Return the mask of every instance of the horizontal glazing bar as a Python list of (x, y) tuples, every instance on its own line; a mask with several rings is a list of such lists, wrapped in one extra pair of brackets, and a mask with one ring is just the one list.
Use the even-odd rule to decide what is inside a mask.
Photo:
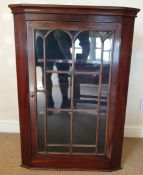
[(77, 74), (86, 75), (100, 75), (100, 73), (98, 72), (93, 72), (83, 71), (85, 72), (79, 71), (73, 71), (73, 74)]
[(88, 103), (93, 104), (97, 104), (99, 102), (96, 100), (78, 100), (78, 103), (84, 103), (82, 104)]
[[(80, 97), (81, 97), (85, 98), (83, 97), (90, 98), (98, 98), (98, 96), (93, 96), (95, 95), (91, 96), (93, 95), (80, 95)], [(37, 90), (37, 92), (40, 92), (45, 93), (45, 92), (44, 88), (43, 90)], [(107, 97), (108, 96), (101, 96), (101, 99), (105, 99), (106, 101)], [(102, 94), (104, 95), (103, 92)], [(106, 94), (105, 93), (105, 95), (106, 95)]]
[(97, 72), (89, 72), (77, 71), (73, 71), (71, 70), (67, 71), (63, 71), (51, 70), (47, 70), (44, 72), (49, 73), (53, 73), (64, 74), (75, 75), (73, 74), (86, 75), (98, 75), (101, 73)]
[(94, 147), (95, 148), (96, 147), (95, 143), (94, 145), (88, 145), (76, 144), (72, 144), (72, 147), (83, 147), (87, 148)]
[(43, 88), (42, 90), (37, 90), (37, 94), (39, 92), (43, 93), (47, 93), (46, 92)]
[(73, 153), (68, 152), (64, 153), (65, 152), (60, 153), (62, 152), (48, 152), (48, 156), (49, 154), (53, 155), (51, 154), (57, 155), (55, 154), (59, 154), (63, 155), (61, 154), (68, 155), (66, 154), (79, 155), (99, 155), (104, 156), (104, 154), (100, 154), (92, 153), (81, 153), (75, 152), (77, 153), (71, 152)]
[[(90, 95), (80, 95), (80, 97), (93, 98), (98, 98), (98, 96)], [(101, 99), (107, 99), (107, 96), (101, 96)]]
[(47, 146), (52, 147), (52, 146), (55, 147), (69, 147), (71, 145), (69, 144), (48, 144), (45, 146), (49, 147)]
[(50, 112), (50, 111), (55, 112), (71, 112), (71, 109), (64, 109), (62, 108), (58, 109), (52, 108), (48, 108), (47, 111)]
[[(95, 143), (94, 145), (90, 145), (76, 144), (72, 144), (72, 146), (73, 147), (80, 147), (89, 148), (93, 148), (91, 147), (95, 148), (96, 147)], [(53, 147), (51, 146), (56, 147), (67, 147), (71, 146), (70, 144), (48, 144), (45, 146), (49, 147), (47, 146)]]
[(48, 108), (47, 111), (51, 112), (49, 111), (58, 112), (88, 112), (86, 113), (90, 112), (94, 112), (97, 113), (97, 110), (91, 109), (61, 109), (63, 108), (59, 109)]
[[(68, 109), (47, 109), (47, 112), (88, 112), (86, 113), (90, 112), (94, 112), (96, 116), (97, 113), (97, 110), (94, 110), (90, 109), (92, 110), (88, 109), (72, 109), (74, 110)], [(104, 113), (100, 112), (100, 115), (106, 115), (106, 113)], [(39, 113), (42, 114), (43, 114), (43, 112)]]
[[(69, 60), (63, 59), (64, 60), (60, 59), (49, 59), (47, 58), (46, 62), (53, 63), (72, 63), (72, 60)], [(43, 59), (38, 59), (36, 60), (40, 63), (44, 62)]]
[(46, 70), (45, 73), (51, 73), (64, 74), (69, 74), (70, 76), (70, 72), (68, 71), (62, 71), (50, 70)]
[(65, 152), (67, 153), (63, 152), (54, 152), (48, 151), (48, 155), (51, 154), (59, 154), (63, 155), (64, 153), (64, 155), (71, 154), (70, 152)]
[[(48, 59), (47, 57), (46, 62), (55, 63), (70, 63), (71, 65), (72, 61), (73, 60), (63, 59)], [(91, 61), (87, 60), (76, 60), (76, 64), (80, 63), (81, 64), (95, 64), (95, 62), (98, 66), (100, 62), (100, 60), (98, 60), (94, 61), (96, 60)], [(44, 60), (42, 59), (37, 59), (37, 62), (40, 63), (44, 63)]]
[(99, 155), (104, 156), (104, 154), (100, 154), (92, 153), (81, 153), (75, 152), (77, 153), (73, 152), (72, 151), (72, 155)]

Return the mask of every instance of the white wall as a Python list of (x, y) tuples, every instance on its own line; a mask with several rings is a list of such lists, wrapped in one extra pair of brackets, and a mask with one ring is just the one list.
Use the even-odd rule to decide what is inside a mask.
[(62, 4), (85, 5), (96, 5), (119, 6), (127, 6), (131, 7), (140, 8), (141, 12), (138, 13), (138, 17), (136, 18), (133, 45), (132, 57), (130, 77), (127, 107), (126, 117), (125, 132), (125, 136), (143, 137), (143, 112), (140, 111), (139, 105), (140, 99), (143, 99), (143, 0), (107, 0), (109, 1), (101, 0), (70, 0), (34, 0), (29, 1), (27, 0), (6, 0), (1, 2), (0, 9), (0, 39), (1, 37), (0, 44), (0, 132), (14, 132), (14, 131), (18, 132), (19, 129), (18, 124), (18, 110), (17, 91), (16, 80), (15, 57), (14, 39), (13, 24), (13, 18), (9, 8), (8, 9), (8, 4), (17, 3), (35, 3)]

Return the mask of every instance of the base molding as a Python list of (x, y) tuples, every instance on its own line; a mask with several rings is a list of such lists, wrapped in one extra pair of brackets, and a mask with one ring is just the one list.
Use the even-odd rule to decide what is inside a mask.
[(132, 126), (125, 126), (124, 133), (124, 137), (132, 137), (139, 138), (143, 138), (143, 128), (141, 127), (137, 127), (139, 128)]
[[(19, 125), (19, 121), (15, 120), (0, 120), (0, 132), (3, 133), (19, 133), (20, 131)], [(124, 136), (127, 137), (132, 137), (143, 138), (143, 128), (139, 128), (132, 126), (125, 126), (124, 132)]]
[(19, 133), (20, 132), (19, 121), (15, 120), (0, 120), (0, 132), (3, 133)]

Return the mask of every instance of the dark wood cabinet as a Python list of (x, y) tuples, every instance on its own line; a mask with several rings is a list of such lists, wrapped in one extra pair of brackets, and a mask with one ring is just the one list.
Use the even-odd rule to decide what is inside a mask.
[(123, 7), (66, 6), (62, 5), (40, 5), (18, 4), (13, 4), (8, 6), (10, 7), (14, 15), (15, 38), (18, 88), (19, 108), (21, 139), (22, 166), (27, 167), (36, 167), (59, 168), (63, 169), (68, 168), (85, 169), (108, 170), (115, 170), (121, 168), (121, 159), (126, 105), (131, 54), (134, 24), (134, 20), (139, 9)]

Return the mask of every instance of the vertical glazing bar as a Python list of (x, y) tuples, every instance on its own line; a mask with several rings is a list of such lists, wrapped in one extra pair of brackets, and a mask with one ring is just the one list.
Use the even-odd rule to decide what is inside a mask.
[(73, 138), (72, 140), (73, 134), (73, 111), (71, 112), (70, 113), (71, 120), (70, 125), (70, 152), (72, 155), (72, 142)]
[(108, 101), (107, 105), (107, 109), (106, 122), (106, 126), (105, 141), (105, 149), (104, 154), (106, 154), (107, 150), (106, 152), (107, 148), (107, 135), (108, 121), (109, 106), (109, 102), (110, 104), (109, 100), (110, 100), (109, 95), (111, 84), (111, 72), (112, 68), (113, 56), (113, 49), (114, 41), (113, 43), (114, 39), (114, 33), (112, 36), (112, 43), (111, 52), (112, 50), (111, 57), (110, 66), (109, 77), (109, 81), (108, 86), (109, 84), (108, 90), (108, 94), (107, 103)]
[(75, 44), (73, 40), (72, 45), (72, 63), (71, 76), (71, 82), (72, 80), (71, 87), (71, 107), (73, 110), (74, 106), (74, 74), (75, 60)]
[(101, 91), (102, 80), (102, 76), (103, 62), (103, 56), (104, 46), (104, 42), (101, 40), (102, 47), (101, 52), (101, 57), (100, 72), (99, 85), (99, 89), (98, 93), (99, 91), (98, 98), (98, 106), (97, 110), (96, 125), (96, 154), (98, 154), (98, 141), (99, 127), (99, 117), (100, 113), (99, 115), (100, 111), (100, 105)]
[(44, 38), (43, 43), (43, 49), (44, 63), (44, 93), (45, 97), (44, 102), (44, 139), (45, 153), (46, 151), (47, 137), (47, 111), (46, 96), (47, 93), (46, 88), (46, 44), (45, 46), (46, 43)]
[(74, 101), (74, 73), (73, 75), (74, 70), (75, 58), (75, 44), (73, 40), (72, 43), (72, 61), (71, 76), (71, 116), (70, 131), (70, 152), (72, 155), (72, 148), (73, 134), (73, 115)]

